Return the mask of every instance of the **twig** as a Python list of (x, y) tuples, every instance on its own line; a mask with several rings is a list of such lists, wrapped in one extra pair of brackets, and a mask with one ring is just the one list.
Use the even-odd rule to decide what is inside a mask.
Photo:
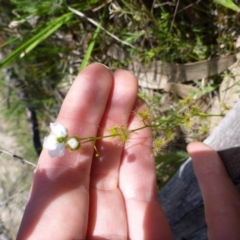
[(169, 32), (170, 30), (171, 32), (174, 22), (177, 12), (177, 11), (179, 4), (179, 0), (177, 2), (177, 4), (175, 8), (174, 14), (171, 24)]
[(197, 0), (196, 2), (192, 3), (185, 7), (181, 9), (177, 12), (177, 14), (191, 7), (196, 4), (197, 4), (202, 0)]
[(41, 152), (42, 147), (40, 139), (40, 136), (38, 122), (36, 111), (31, 106), (27, 105), (26, 104), (26, 109), (28, 117), (30, 122), (31, 128), (32, 138), (35, 150), (38, 155), (39, 156)]
[(112, 2), (112, 0), (108, 0), (99, 6), (91, 10), (93, 11), (91, 12), (95, 12), (102, 8), (107, 4), (111, 2)]
[(3, 153), (8, 155), (14, 158), (15, 159), (19, 160), (23, 163), (26, 163), (35, 167), (36, 169), (37, 166), (33, 163), (17, 155), (5, 150), (0, 149), (0, 154), (2, 154)]
[(68, 7), (69, 10), (79, 16), (86, 19), (95, 26), (98, 27), (114, 39), (123, 44), (131, 47), (135, 49), (137, 48), (131, 44), (120, 39), (116, 36), (108, 31), (104, 28), (98, 23), (92, 19), (86, 16), (86, 15), (79, 11), (70, 7)]

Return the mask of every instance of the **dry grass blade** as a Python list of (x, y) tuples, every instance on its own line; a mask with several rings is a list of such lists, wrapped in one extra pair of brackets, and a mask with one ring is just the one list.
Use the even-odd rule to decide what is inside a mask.
[(101, 26), (102, 25), (92, 19), (88, 17), (83, 13), (77, 10), (70, 7), (68, 7), (69, 10), (82, 18), (85, 18), (86, 19), (95, 26), (101, 29), (102, 30), (111, 37), (117, 41), (123, 44), (124, 45), (130, 46), (132, 48), (136, 49), (136, 47), (131, 44), (127, 42), (122, 40)]
[(15, 159), (19, 160), (23, 163), (29, 164), (30, 165), (36, 168), (37, 166), (33, 163), (17, 155), (5, 150), (0, 149), (0, 154), (2, 154), (3, 153), (8, 155), (14, 158)]

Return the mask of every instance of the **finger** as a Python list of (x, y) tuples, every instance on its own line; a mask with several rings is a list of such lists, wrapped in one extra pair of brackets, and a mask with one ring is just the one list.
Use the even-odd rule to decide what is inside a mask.
[[(64, 156), (51, 159), (45, 149), (43, 150), (39, 160), (29, 200), (27, 205), (19, 232), (18, 239), (84, 239), (87, 228), (89, 193), (89, 179), (93, 150), (93, 143), (84, 143), (79, 151), (75, 152), (66, 152)], [(105, 108), (112, 84), (112, 77), (110, 73), (106, 68), (99, 64), (92, 64), (80, 73), (77, 77), (69, 91), (62, 105), (57, 121), (65, 126), (68, 130), (69, 136), (77, 135), (82, 138), (92, 136), (96, 136), (97, 130)]]
[[(155, 163), (152, 148), (152, 136), (150, 127), (131, 133), (130, 141), (125, 146), (123, 153), (123, 159), (120, 168), (120, 175), (119, 186), (122, 192), (125, 203), (127, 213), (129, 234), (129, 239), (162, 239), (166, 240), (171, 239), (171, 232), (166, 218), (157, 200), (156, 174), (155, 173)], [(142, 127), (143, 124), (139, 118), (134, 114), (129, 124), (129, 129), (136, 129)], [(144, 103), (138, 100), (135, 107), (137, 109), (143, 107)]]
[(192, 159), (194, 169), (200, 188), (203, 198), (205, 210), (205, 215), (208, 231), (209, 239), (217, 239), (221, 240), (230, 239), (239, 239), (240, 233), (240, 196), (236, 188), (227, 173), (223, 163), (216, 152), (211, 148), (203, 143), (195, 142), (188, 145), (187, 149)]
[[(97, 141), (96, 145), (100, 156), (94, 158), (91, 171), (90, 211), (89, 218), (88, 238), (98, 238), (119, 239), (127, 239), (127, 221), (124, 203), (120, 192), (118, 186), (119, 172), (119, 168), (123, 146), (118, 137), (114, 138), (107, 138)], [(100, 130), (97, 136), (105, 136), (110, 134), (109, 129), (113, 127), (127, 126), (137, 94), (138, 86), (136, 78), (129, 71), (119, 70), (113, 74), (113, 84), (112, 89), (104, 115), (100, 124)]]

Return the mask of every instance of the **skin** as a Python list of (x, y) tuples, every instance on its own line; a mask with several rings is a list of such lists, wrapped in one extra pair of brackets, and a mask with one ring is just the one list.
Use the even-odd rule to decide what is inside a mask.
[[(157, 191), (154, 158), (152, 152), (152, 139), (151, 130), (146, 128), (131, 134), (130, 140), (125, 144), (120, 144), (118, 138), (108, 138), (96, 141), (96, 145), (100, 156), (96, 158), (94, 150), (94, 144), (90, 142), (82, 144), (80, 151), (74, 152), (66, 151), (64, 156), (51, 159), (48, 153), (44, 148), (39, 159), (29, 198), (18, 234), (17, 239), (21, 240), (30, 239), (64, 239), (92, 239), (96, 240), (109, 239), (137, 239), (168, 240), (172, 239), (171, 232), (166, 218), (161, 207), (157, 201)], [(96, 63), (88, 66), (77, 76), (64, 101), (56, 121), (64, 125), (68, 130), (69, 136), (85, 137), (107, 135), (109, 127), (124, 125), (130, 129), (134, 129), (142, 126), (140, 119), (132, 112), (144, 106), (143, 102), (137, 98), (137, 80), (132, 73), (122, 70), (111, 73), (103, 65)], [(188, 150), (193, 159), (194, 167), (203, 196), (205, 206), (210, 239), (227, 239), (222, 236), (227, 228), (228, 239), (235, 239), (239, 236), (240, 202), (239, 195), (228, 176), (215, 151), (201, 143), (193, 143), (188, 146)], [(214, 186), (214, 190), (209, 186)]]
[(216, 152), (208, 146), (202, 143), (195, 142), (188, 145), (187, 149), (193, 161), (194, 172), (195, 172), (200, 188), (203, 198), (205, 209), (206, 222), (208, 227), (208, 235), (210, 240), (235, 240), (239, 239), (240, 233), (240, 195), (229, 176), (221, 160)]

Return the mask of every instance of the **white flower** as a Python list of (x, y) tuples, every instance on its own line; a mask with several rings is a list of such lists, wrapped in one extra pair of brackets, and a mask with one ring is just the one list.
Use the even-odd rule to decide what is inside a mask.
[(67, 147), (71, 150), (74, 151), (72, 150), (77, 150), (80, 146), (80, 142), (78, 137), (74, 136), (76, 137), (72, 137), (68, 138), (67, 142), (66, 143)]
[(53, 134), (53, 135), (51, 134), (48, 136), (44, 138), (44, 140), (43, 147), (47, 149), (48, 149), (49, 156), (53, 158), (59, 156), (63, 156), (65, 151), (65, 141), (67, 137), (67, 130), (62, 124), (58, 123), (50, 123), (50, 127)]
[(66, 138), (67, 136), (67, 130), (62, 124), (58, 123), (50, 123), (50, 126), (51, 130), (57, 137), (62, 138)]

